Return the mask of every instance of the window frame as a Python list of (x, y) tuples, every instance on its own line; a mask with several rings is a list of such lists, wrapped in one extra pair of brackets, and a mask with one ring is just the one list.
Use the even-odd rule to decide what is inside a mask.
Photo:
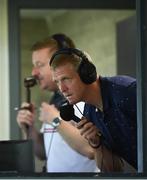
[[(145, 95), (146, 89), (147, 77), (146, 72), (147, 74), (147, 65), (145, 61), (147, 57), (147, 51), (145, 51), (145, 47), (147, 39), (147, 33), (144, 28), (147, 22), (147, 15), (145, 11), (147, 6), (147, 2), (144, 0), (120, 0), (122, 1), (114, 0), (108, 0), (110, 1), (104, 0), (76, 0), (72, 1), (66, 0), (53, 0), (55, 1), (45, 0), (42, 1), (38, 0), (8, 0), (8, 16), (9, 38), (9, 55), (10, 63), (9, 67), (10, 71), (10, 107), (16, 107), (20, 104), (20, 90), (19, 86), (20, 78), (20, 22), (20, 9), (45, 9), (49, 8), (62, 9), (62, 8), (66, 9), (87, 9), (85, 8), (92, 9), (136, 9), (137, 19), (137, 60), (136, 58), (137, 65), (136, 69), (137, 75), (137, 108), (138, 140), (138, 150), (141, 152), (138, 152), (138, 164), (139, 175), (144, 176), (144, 173), (147, 172), (147, 157), (144, 153), (147, 152), (147, 139), (143, 137), (147, 137), (147, 122), (144, 120), (147, 119), (146, 115), (147, 109), (147, 99)], [(20, 138), (20, 131), (16, 122), (16, 112), (11, 108), (10, 111), (10, 139), (16, 139)]]

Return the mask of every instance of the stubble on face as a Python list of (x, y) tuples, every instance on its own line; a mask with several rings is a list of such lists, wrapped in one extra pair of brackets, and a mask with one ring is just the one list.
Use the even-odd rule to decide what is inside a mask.
[(57, 83), (59, 88), (61, 92), (69, 102), (70, 104), (74, 104), (80, 101), (81, 101), (83, 91), (85, 87), (78, 74), (73, 67), (68, 64), (64, 64), (64, 65), (57, 67), (53, 70), (52, 71), (53, 80)]
[(38, 82), (41, 90), (57, 91), (57, 87), (55, 83), (53, 82), (51, 74), (51, 70), (49, 64), (50, 59), (52, 55), (55, 51), (55, 49), (51, 48), (42, 48), (44, 49), (35, 50), (37, 51), (33, 52), (32, 57), (32, 61), (35, 67), (37, 64), (41, 64), (41, 67), (36, 67), (37, 71), (36, 69), (36, 75), (35, 73), (37, 80), (38, 78)]

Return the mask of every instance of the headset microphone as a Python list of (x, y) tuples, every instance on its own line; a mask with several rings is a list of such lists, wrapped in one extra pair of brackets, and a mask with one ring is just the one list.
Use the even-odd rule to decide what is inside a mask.
[(74, 110), (73, 105), (72, 105), (67, 102), (63, 104), (60, 108), (60, 115), (63, 120), (68, 121), (73, 120), (78, 123), (78, 121), (79, 123), (81, 119), (76, 116), (75, 117)]

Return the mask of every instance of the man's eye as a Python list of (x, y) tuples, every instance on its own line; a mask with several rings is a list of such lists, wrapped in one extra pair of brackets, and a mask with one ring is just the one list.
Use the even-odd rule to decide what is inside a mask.
[(59, 83), (60, 82), (55, 80), (54, 82), (58, 85)]
[(38, 63), (35, 65), (35, 67), (40, 68), (44, 66), (44, 64)]
[(67, 78), (63, 79), (64, 82), (67, 83), (71, 82), (71, 78)]

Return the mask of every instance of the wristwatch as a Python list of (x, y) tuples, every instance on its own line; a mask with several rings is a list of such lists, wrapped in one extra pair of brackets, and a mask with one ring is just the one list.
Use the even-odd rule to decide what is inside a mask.
[(51, 125), (55, 128), (57, 128), (60, 124), (62, 119), (59, 117), (57, 117), (53, 119), (51, 123)]

